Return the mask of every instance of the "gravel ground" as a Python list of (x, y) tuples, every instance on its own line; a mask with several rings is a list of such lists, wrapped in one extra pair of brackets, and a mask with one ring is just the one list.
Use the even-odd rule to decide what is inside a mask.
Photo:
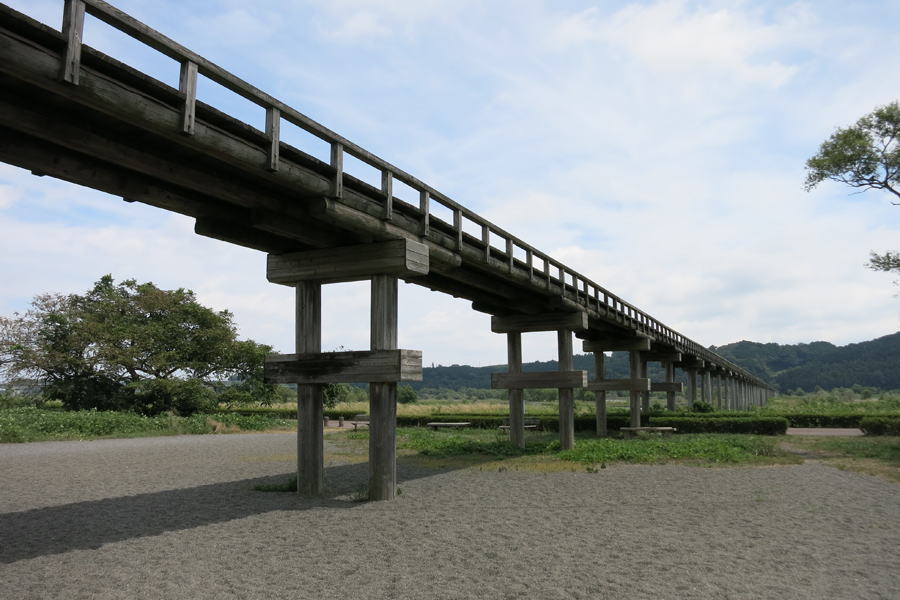
[(340, 464), (340, 455), (330, 451), (329, 484), (337, 491), (323, 500), (303, 500), (290, 493), (256, 493), (254, 483), (284, 479), (294, 466), (295, 433), (156, 438), (0, 445), (0, 599), (221, 599), (225, 598), (390, 599), (535, 598), (900, 599), (900, 485), (818, 464), (756, 468), (700, 468), (677, 466), (618, 466), (591, 473), (482, 472), (475, 469), (436, 471), (400, 465), (401, 495), (392, 503), (357, 503), (350, 499), (366, 478), (365, 464)]

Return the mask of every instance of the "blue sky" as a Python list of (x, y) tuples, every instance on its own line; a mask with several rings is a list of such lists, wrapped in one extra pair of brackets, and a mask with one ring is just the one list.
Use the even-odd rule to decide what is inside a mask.
[[(894, 1), (736, 2), (593, 2), (426, 0), (331, 0), (327, 2), (207, 0), (117, 0), (116, 6), (454, 198), (704, 345), (748, 340), (787, 343), (825, 340), (844, 345), (900, 330), (900, 301), (890, 275), (865, 269), (868, 252), (900, 249), (900, 211), (883, 192), (854, 193), (830, 182), (809, 193), (803, 191), (804, 162), (833, 130), (900, 96), (900, 3)], [(103, 274), (194, 289), (204, 304), (233, 311), (243, 335), (291, 352), (293, 307), (290, 289), (265, 282), (265, 255), (194, 235), (191, 220), (0, 164), (0, 315), (23, 309), (37, 292), (82, 292)], [(425, 364), (489, 364), (505, 362), (504, 336), (489, 333), (489, 318), (463, 302), (405, 284), (401, 288), (401, 347), (423, 349)], [(323, 348), (367, 348), (368, 302), (366, 284), (342, 284), (325, 290)], [(178, 65), (88, 17), (84, 41), (173, 85), (177, 83)], [(262, 110), (206, 82), (199, 97), (261, 128)], [(4, 0), (8, 5), (58, 28), (62, 0)], [(554, 337), (531, 333), (525, 337), (525, 360), (553, 358)], [(325, 147), (288, 128), (285, 139), (324, 157)]]

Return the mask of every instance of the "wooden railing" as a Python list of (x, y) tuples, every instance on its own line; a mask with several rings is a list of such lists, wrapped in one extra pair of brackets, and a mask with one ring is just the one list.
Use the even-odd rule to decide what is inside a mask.
[[(181, 129), (185, 135), (194, 135), (195, 127), (198, 76), (202, 75), (265, 109), (265, 133), (268, 145), (265, 168), (272, 172), (279, 170), (280, 126), (282, 118), (330, 145), (330, 165), (332, 169), (331, 196), (340, 201), (344, 192), (344, 154), (349, 155), (377, 170), (381, 176), (382, 219), (391, 220), (393, 212), (393, 183), (398, 180), (418, 192), (419, 235), (428, 237), (433, 219), (441, 220), (432, 214), (431, 203), (440, 204), (452, 213), (452, 223), (445, 223), (453, 232), (451, 245), (460, 251), (472, 236), (463, 231), (463, 219), (471, 221), (481, 232), (480, 241), (486, 262), (490, 263), (492, 248), (505, 256), (506, 268), (510, 271), (520, 268), (527, 272), (529, 282), (536, 287), (559, 294), (600, 313), (635, 331), (653, 336), (700, 358), (730, 369), (763, 386), (768, 385), (741, 368), (667, 326), (601, 286), (476, 214), (419, 179), (364, 149), (317, 122), (102, 0), (65, 0), (62, 31), (65, 44), (64, 67), (60, 77), (74, 85), (78, 85), (85, 14), (89, 14), (180, 63), (179, 91), (183, 97)], [(498, 237), (505, 246), (502, 250), (491, 244), (491, 235)], [(515, 258), (516, 248), (524, 252), (525, 261)]]

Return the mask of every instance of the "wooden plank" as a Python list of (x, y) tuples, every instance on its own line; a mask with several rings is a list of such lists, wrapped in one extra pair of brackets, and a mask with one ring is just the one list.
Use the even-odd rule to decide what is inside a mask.
[(564, 329), (575, 331), (584, 331), (588, 329), (588, 316), (586, 311), (579, 312), (549, 313), (526, 315), (493, 316), (491, 320), (491, 331), (495, 333), (526, 332), (553, 331)]
[(266, 136), (269, 142), (266, 164), (266, 169), (271, 172), (277, 171), (279, 167), (280, 149), (280, 131), (281, 113), (277, 108), (269, 107), (266, 111)]
[(617, 339), (593, 340), (587, 340), (583, 341), (582, 348), (584, 352), (632, 351), (649, 351), (651, 343), (650, 338), (638, 337), (629, 340)]
[[(574, 397), (573, 386), (565, 385), (558, 385), (559, 413), (559, 432), (561, 449), (566, 450), (572, 449), (575, 445), (574, 424)], [(573, 345), (572, 340), (573, 334), (570, 329), (560, 329), (557, 336), (558, 346), (558, 361), (560, 373), (571, 373), (573, 368)], [(587, 372), (582, 370), (583, 376), (578, 387), (583, 387), (587, 379)]]
[[(509, 429), (510, 441), (518, 447), (525, 448), (524, 425), (524, 393), (522, 389), (510, 388), (508, 392), (509, 416)], [(508, 374), (520, 374), (522, 365), (522, 351), (521, 332), (509, 332), (507, 336)]]
[[(373, 501), (386, 501), (395, 499), (397, 483), (396, 438), (397, 384), (395, 380), (388, 382), (372, 382), (369, 386), (369, 407), (370, 421), (368, 483), (368, 498)], [(373, 277), (371, 286), (370, 341), (372, 353), (384, 353), (397, 352), (398, 334), (398, 281), (396, 277), (378, 275)], [(421, 381), (421, 351), (416, 351), (410, 358), (417, 368), (417, 379)]]
[(181, 128), (182, 133), (191, 136), (195, 134), (196, 104), (198, 67), (197, 64), (191, 61), (185, 61), (181, 65), (179, 84), (179, 90), (183, 97)]
[[(305, 496), (320, 496), (324, 491), (324, 436), (323, 409), (324, 389), (322, 385), (297, 385), (298, 409), (297, 457), (298, 493)], [(314, 282), (299, 282), (296, 287), (295, 300), (296, 319), (295, 338), (297, 352), (305, 354), (321, 352), (321, 285)]]
[(393, 218), (393, 176), (390, 170), (383, 170), (381, 174), (382, 175), (381, 184), (381, 189), (384, 199), (384, 211), (383, 216), (384, 220), (389, 221)]
[(652, 351), (644, 353), (644, 358), (650, 362), (666, 362), (670, 361), (679, 362), (682, 358), (682, 353), (675, 351)]
[(605, 392), (612, 391), (624, 391), (639, 392), (650, 391), (651, 387), (650, 379), (646, 378), (637, 378), (633, 379), (610, 379), (590, 381), (586, 387), (592, 391), (601, 391)]
[(581, 370), (577, 371), (563, 371), (533, 372), (516, 374), (506, 373), (491, 373), (491, 388), (496, 389), (541, 389), (564, 388), (582, 388), (587, 386), (587, 371)]
[(265, 380), (270, 383), (353, 383), (376, 382), (422, 381), (421, 350), (390, 349), (385, 350), (350, 351), (321, 353), (270, 355), (265, 361)]
[(328, 283), (361, 280), (367, 279), (375, 275), (390, 275), (398, 277), (420, 276), (429, 273), (429, 250), (426, 245), (406, 239), (385, 242), (299, 252), (279, 255), (269, 253), (267, 264), (267, 277), (269, 282), (290, 285), (297, 281), (312, 280)]
[(75, 85), (79, 85), (80, 77), (80, 68), (85, 8), (84, 0), (65, 0), (64, 7), (62, 29), (62, 34), (65, 41), (65, 54), (63, 60), (61, 75), (62, 80)]
[(684, 389), (684, 384), (681, 382), (651, 382), (650, 391), (653, 392), (666, 392), (681, 393)]

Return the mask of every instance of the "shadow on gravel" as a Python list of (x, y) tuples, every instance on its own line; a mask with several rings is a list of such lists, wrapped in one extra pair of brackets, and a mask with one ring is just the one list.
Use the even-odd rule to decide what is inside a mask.
[[(254, 486), (261, 483), (273, 483), (290, 477), (292, 473), (159, 492), (81, 502), (17, 512), (0, 514), (0, 564), (81, 549), (96, 549), (105, 544), (219, 523), (275, 511), (293, 511), (324, 507), (349, 509), (360, 505), (347, 497), (365, 485), (367, 478), (367, 465), (363, 463), (326, 467), (326, 478), (329, 490), (325, 497), (312, 499), (299, 497), (292, 493), (267, 493), (255, 491)], [(438, 469), (398, 468), (401, 482), (437, 474)]]

